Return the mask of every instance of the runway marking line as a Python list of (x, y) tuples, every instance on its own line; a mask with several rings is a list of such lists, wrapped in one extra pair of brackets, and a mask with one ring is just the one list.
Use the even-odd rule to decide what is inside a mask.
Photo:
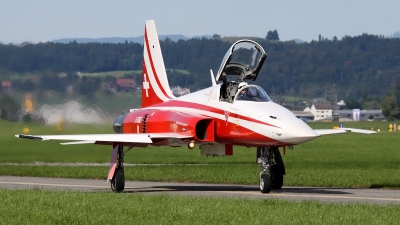
[[(95, 188), (108, 188), (108, 186), (107, 185), (101, 186), (88, 185), (68, 184), (60, 184), (42, 183), (38, 183), (20, 182), (4, 182), (0, 181), (0, 184), (7, 184), (24, 185), (31, 185), (44, 186), (48, 186), (71, 187), (78, 187)], [(124, 187), (126, 188), (133, 189), (137, 189), (137, 187)]]

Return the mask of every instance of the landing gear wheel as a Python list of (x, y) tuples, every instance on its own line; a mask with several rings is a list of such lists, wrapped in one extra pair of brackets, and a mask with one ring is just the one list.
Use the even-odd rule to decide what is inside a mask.
[(281, 189), (283, 185), (284, 170), (280, 164), (276, 164), (271, 166), (271, 170), (272, 176), (271, 174), (272, 185), (272, 189)]
[(111, 181), (111, 188), (113, 192), (122, 192), (124, 190), (125, 182), (124, 176), (124, 172), (123, 168), (117, 168), (113, 177)]
[[(257, 147), (256, 156), (256, 163), (262, 167), (260, 174), (260, 189), (262, 193), (269, 193), (271, 189), (281, 189), (283, 185), (283, 181), (285, 173), (285, 169), (283, 161), (278, 148), (276, 147), (271, 147), (265, 146), (267, 147)], [(266, 180), (268, 180), (265, 177), (266, 175), (268, 178), (269, 191), (265, 184)]]
[(272, 185), (271, 179), (269, 175), (267, 174), (261, 174), (260, 177), (260, 181), (259, 185), (261, 193), (269, 193), (271, 191)]

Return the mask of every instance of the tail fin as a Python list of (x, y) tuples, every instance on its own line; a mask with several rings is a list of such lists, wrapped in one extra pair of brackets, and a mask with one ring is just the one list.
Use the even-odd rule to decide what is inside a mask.
[(142, 89), (142, 101), (141, 106), (142, 108), (159, 103), (161, 103), (169, 100), (175, 98), (170, 89), (165, 68), (157, 33), (154, 21), (150, 20), (146, 21), (144, 39), (144, 56), (142, 64), (143, 69), (142, 80), (143, 84)]

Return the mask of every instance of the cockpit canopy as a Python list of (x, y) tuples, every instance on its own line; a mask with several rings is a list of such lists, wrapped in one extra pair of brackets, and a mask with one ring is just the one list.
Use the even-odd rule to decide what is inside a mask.
[(262, 102), (266, 102), (270, 101), (270, 99), (266, 92), (260, 87), (255, 85), (248, 85), (241, 88), (236, 95), (235, 101), (239, 100), (244, 101)]
[(232, 45), (225, 55), (223, 59), (220, 67), (217, 74), (216, 81), (223, 81), (227, 79), (227, 76), (233, 76), (237, 77), (237, 82), (242, 82), (247, 79), (255, 81), (256, 79), (265, 59), (266, 59), (267, 55), (263, 48), (257, 43), (253, 41), (249, 40), (239, 40)]

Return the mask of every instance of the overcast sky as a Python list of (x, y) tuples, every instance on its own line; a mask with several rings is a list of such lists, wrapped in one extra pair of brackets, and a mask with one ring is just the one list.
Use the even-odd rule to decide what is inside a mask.
[(363, 0), (283, 0), (279, 1), (261, 0), (223, 0), (200, 0), (196, 1), (180, 0), (157, 1), (147, 0), (136, 1), (126, 0), (0, 0), (0, 42), (10, 43), (49, 41), (62, 38), (136, 37), (143, 35), (145, 21), (151, 19), (155, 20), (158, 33), (162, 35), (175, 34), (180, 34), (190, 37), (194, 36), (219, 34), (223, 36), (250, 36), (265, 37), (269, 30), (277, 30), (281, 40), (291, 40), (297, 38), (305, 41), (318, 40), (318, 35), (331, 39), (336, 35), (340, 40), (344, 35), (357, 36), (363, 33), (389, 35), (400, 30), (400, 0), (367, 1)]

